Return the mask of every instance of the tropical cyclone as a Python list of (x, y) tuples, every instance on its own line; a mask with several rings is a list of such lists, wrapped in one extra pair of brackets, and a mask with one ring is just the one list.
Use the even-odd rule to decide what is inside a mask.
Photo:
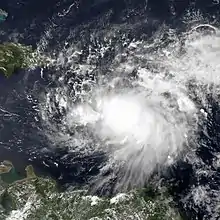
[[(65, 175), (73, 179), (81, 175), (87, 184), (93, 181), (98, 188), (103, 188), (112, 192), (109, 186), (113, 186), (116, 191), (143, 185), (152, 173), (158, 173), (172, 163), (172, 172), (180, 162), (181, 165), (175, 177), (175, 187), (179, 187), (175, 192), (183, 209), (194, 210), (197, 219), (203, 215), (205, 219), (217, 219), (219, 215), (219, 205), (218, 156), (218, 135), (219, 77), (219, 29), (209, 24), (201, 24), (202, 20), (200, 12), (196, 13), (188, 20), (176, 28), (175, 24), (179, 25), (179, 19), (173, 19), (175, 28), (171, 28), (160, 24), (145, 13), (139, 16), (139, 11), (133, 10), (127, 17), (121, 12), (122, 19), (115, 22), (114, 17), (121, 16), (111, 11), (103, 16), (99, 14), (92, 22), (90, 16), (88, 23), (86, 17), (82, 25), (74, 24), (72, 30), (69, 22), (76, 21), (73, 17), (73, 9), (71, 5), (69, 10), (63, 11), (68, 13), (59, 19), (52, 19), (52, 26), (46, 30), (38, 49), (51, 52), (51, 82), (47, 84), (42, 94), (38, 94), (30, 100), (39, 100), (39, 107), (35, 122), (29, 118), (33, 125), (42, 123), (43, 127), (42, 132), (51, 142), (46, 143), (39, 140), (40, 144), (30, 144), (28, 153), (33, 159), (36, 155), (50, 162), (44, 166), (49, 166), (54, 163), (61, 172), (60, 180)], [(47, 157), (52, 146), (65, 151), (59, 158)], [(92, 170), (95, 163), (99, 165), (99, 174), (95, 173), (92, 180), (88, 178), (84, 178), (87, 174), (86, 170)], [(95, 158), (99, 153), (106, 156), (105, 161)], [(158, 30), (152, 36), (147, 36), (152, 27)], [(27, 203), (21, 211), (25, 213), (31, 203)], [(54, 48), (50, 51), (50, 45), (56, 42)], [(87, 160), (86, 156), (90, 156), (94, 163)], [(48, 71), (43, 71), (46, 80)], [(187, 11), (186, 17), (193, 15)], [(186, 166), (191, 168), (184, 173)], [(78, 161), (80, 166), (74, 169)], [(133, 12), (138, 16), (133, 19)], [(66, 42), (59, 42), (61, 38)], [(68, 21), (65, 25), (65, 16)], [(179, 161), (185, 161), (184, 165)], [(29, 31), (34, 34), (33, 29)]]
[[(87, 101), (92, 104), (83, 104), (71, 109), (67, 116), (67, 125), (73, 128), (75, 123), (76, 127), (82, 125), (91, 129), (96, 137), (94, 141), (104, 143), (101, 145), (97, 144), (95, 151), (103, 151), (107, 153), (116, 173), (119, 179), (118, 188), (127, 188), (137, 186), (143, 186), (148, 178), (157, 166), (170, 165), (182, 151), (189, 135), (192, 137), (189, 133), (191, 128), (188, 123), (192, 115), (195, 113), (196, 109), (193, 103), (184, 93), (171, 91), (173, 86), (170, 82), (165, 83), (159, 79), (152, 78), (152, 82), (146, 72), (143, 79), (139, 73), (140, 80), (131, 80), (132, 88), (120, 87), (118, 92), (113, 92), (116, 85), (106, 86), (102, 88), (97, 87), (97, 91), (93, 91), (94, 97), (93, 96)], [(165, 93), (170, 93), (171, 98), (167, 98)]]
[[(111, 64), (106, 66), (109, 72), (105, 75), (101, 70), (93, 82), (81, 73), (93, 72), (93, 65), (74, 63), (70, 68), (80, 76), (80, 81), (74, 80), (69, 72), (64, 76), (59, 78), (58, 88), (48, 90), (45, 102), (41, 103), (41, 116), (48, 130), (49, 136), (58, 146), (67, 145), (72, 152), (90, 155), (96, 152), (104, 152), (108, 159), (101, 169), (96, 186), (101, 188), (110, 183), (109, 178), (116, 179), (115, 191), (137, 186), (143, 186), (154, 171), (158, 171), (171, 164), (189, 148), (189, 142), (194, 143), (198, 109), (188, 93), (188, 78), (183, 79), (182, 71), (178, 71), (182, 60), (178, 58), (185, 55), (181, 52), (181, 43), (174, 30), (160, 32), (154, 42), (142, 41), (133, 41), (128, 43), (128, 39), (123, 39), (124, 49), (116, 54)], [(56, 125), (52, 119), (54, 113), (58, 110), (62, 119)], [(166, 34), (171, 43), (164, 45), (160, 39)], [(89, 54), (87, 60), (94, 59), (95, 54)], [(66, 54), (62, 52), (59, 56), (60, 61), (66, 60), (60, 57)], [(73, 59), (81, 55), (75, 51)], [(107, 170), (111, 170), (112, 174), (106, 177)], [(175, 61), (180, 62), (178, 66), (171, 58), (176, 57)], [(103, 47), (100, 51), (104, 52), (107, 47)], [(68, 54), (72, 48), (68, 48)], [(68, 82), (63, 81), (69, 78)], [(67, 64), (71, 64), (70, 59)], [(71, 135), (67, 135), (70, 130)], [(73, 97), (68, 95), (72, 93)]]

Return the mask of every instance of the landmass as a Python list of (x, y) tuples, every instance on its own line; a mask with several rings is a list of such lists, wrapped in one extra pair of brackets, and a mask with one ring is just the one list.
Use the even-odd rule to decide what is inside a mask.
[[(8, 42), (4, 43), (0, 43), (0, 73), (2, 73), (7, 77), (11, 76), (14, 72), (20, 69), (29, 67), (31, 64), (35, 63), (34, 54), (32, 47), (28, 46), (25, 46), (18, 43)], [(0, 10), (0, 22), (5, 21), (8, 15), (8, 13), (1, 9)]]
[[(56, 181), (50, 178), (37, 176), (34, 172), (34, 168), (29, 165), (26, 169), (27, 176), (24, 179), (16, 181), (10, 184), (0, 182), (0, 219), (13, 220), (19, 219), (28, 220), (76, 220), (103, 220), (107, 219), (112, 220), (136, 220), (179, 220), (181, 219), (180, 215), (172, 204), (172, 200), (167, 195), (152, 188), (145, 188), (138, 190), (134, 190), (127, 193), (121, 193), (111, 197), (100, 197), (91, 195), (85, 190), (81, 190), (71, 189), (63, 191), (58, 189)], [(3, 171), (8, 171), (12, 164), (13, 163), (8, 162), (9, 167)]]
[(0, 174), (9, 173), (13, 167), (13, 165), (10, 161), (4, 160), (4, 161), (0, 163)]
[(4, 74), (6, 77), (10, 77), (14, 72), (20, 69), (28, 68), (29, 67), (36, 62), (35, 58), (34, 57), (32, 47), (28, 46), (20, 45), (22, 44), (7, 42), (9, 43), (6, 43), (0, 44), (0, 72)]

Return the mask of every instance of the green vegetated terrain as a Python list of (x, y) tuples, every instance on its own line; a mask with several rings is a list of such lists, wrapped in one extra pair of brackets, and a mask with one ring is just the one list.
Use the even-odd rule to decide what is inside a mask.
[(7, 43), (0, 44), (0, 72), (4, 74), (7, 77), (11, 76), (14, 72), (20, 69), (29, 67), (30, 65), (34, 63), (34, 58), (32, 48), (28, 46), (24, 46), (20, 44), (10, 43), (11, 42)]
[[(50, 178), (44, 178), (36, 176), (32, 166), (28, 166), (26, 169), (27, 176), (23, 179), (17, 180), (9, 184), (1, 180), (0, 185), (0, 219), (15, 220), (13, 219), (34, 220), (96, 220), (100, 219), (129, 220), (141, 219), (146, 220), (181, 220), (180, 216), (174, 208), (172, 204), (172, 200), (162, 192), (157, 191), (150, 187), (139, 190), (134, 190), (127, 193), (122, 193), (118, 194), (113, 197), (100, 197), (88, 194), (87, 190), (70, 190), (60, 191), (57, 186), (56, 181)], [(6, 167), (0, 171), (0, 176), (8, 171), (8, 175), (15, 175), (10, 171), (14, 168), (12, 164), (8, 162), (1, 165)]]
[[(35, 62), (32, 47), (19, 44), (19, 43), (6, 42), (0, 44), (0, 73), (2, 73), (7, 77), (11, 76), (14, 72), (20, 69), (29, 67), (29, 66)], [(8, 15), (8, 13), (1, 9), (0, 10), (0, 22), (1, 22), (5, 21)]]

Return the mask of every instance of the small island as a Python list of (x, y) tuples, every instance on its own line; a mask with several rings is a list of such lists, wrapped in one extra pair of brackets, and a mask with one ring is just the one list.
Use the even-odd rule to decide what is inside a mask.
[(4, 161), (0, 163), (0, 175), (5, 173), (9, 173), (13, 167), (13, 165), (10, 161), (4, 160)]

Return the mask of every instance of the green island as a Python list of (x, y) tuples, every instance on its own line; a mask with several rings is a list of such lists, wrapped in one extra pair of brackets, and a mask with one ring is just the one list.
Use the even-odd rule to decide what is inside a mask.
[[(39, 60), (36, 59), (36, 55), (31, 46), (26, 46), (19, 43), (9, 42), (3, 42), (5, 43), (0, 43), (0, 73), (2, 73), (7, 77), (9, 77), (18, 70), (32, 67), (36, 64), (39, 64)], [(8, 15), (8, 13), (1, 9), (0, 10), (0, 22), (1, 22), (5, 21)]]
[(20, 45), (22, 44), (7, 42), (9, 43), (4, 43), (0, 44), (0, 72), (4, 74), (6, 77), (10, 77), (13, 73), (20, 69), (22, 69), (30, 67), (36, 63), (38, 63), (37, 62), (35, 58), (34, 53), (31, 47), (30, 46), (26, 46)]
[[(118, 194), (113, 197), (100, 197), (91, 195), (85, 190), (76, 190), (71, 189), (63, 191), (59, 190), (56, 183), (53, 179), (45, 177), (39, 177), (35, 175), (33, 167), (31, 165), (26, 167), (26, 178), (8, 184), (1, 180), (0, 183), (0, 219), (15, 220), (13, 219), (34, 220), (103, 220), (107, 219), (118, 220), (130, 219), (133, 220), (137, 219), (150, 220), (180, 220), (181, 218), (179, 214), (172, 204), (172, 200), (168, 197), (166, 193), (159, 192), (151, 187), (131, 191), (127, 193), (122, 193)], [(4, 171), (0, 173), (1, 178), (2, 173), (9, 172), (13, 166), (11, 162), (6, 162)]]
[[(20, 69), (26, 68), (31, 66), (36, 63), (35, 57), (33, 52), (32, 47), (23, 45), (18, 43), (8, 42), (4, 42), (6, 43), (0, 43), (0, 73), (3, 73), (6, 77), (10, 77), (13, 73)], [(5, 21), (8, 15), (8, 13), (0, 8), (0, 22), (1, 22)]]

